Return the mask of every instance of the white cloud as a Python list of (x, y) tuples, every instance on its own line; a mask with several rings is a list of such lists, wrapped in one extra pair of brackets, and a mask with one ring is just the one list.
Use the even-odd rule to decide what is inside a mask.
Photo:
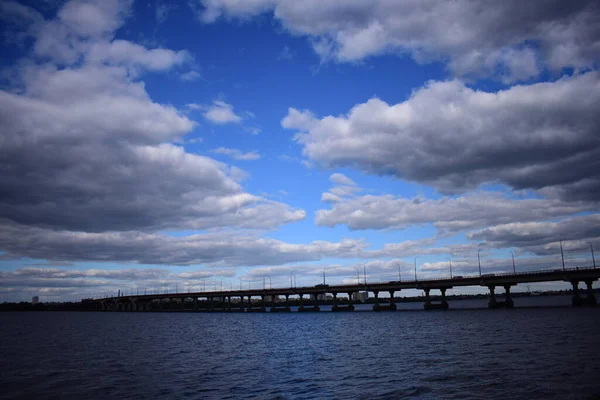
[[(177, 108), (152, 101), (141, 79), (144, 69), (165, 70), (184, 60), (186, 53), (162, 49), (148, 50), (136, 44), (112, 39), (129, 12), (129, 2), (104, 1), (96, 3), (83, 1), (66, 3), (59, 11), (56, 19), (41, 22), (35, 45), (53, 42), (57, 47), (47, 47), (48, 52), (37, 53), (18, 64), (14, 71), (19, 77), (19, 86), (0, 91), (0, 185), (9, 196), (0, 198), (0, 218), (10, 223), (69, 231), (93, 232), (174, 230), (231, 227), (270, 229), (285, 221), (290, 222), (304, 218), (304, 212), (245, 192), (239, 183), (246, 172), (206, 157), (188, 153), (183, 148), (169, 143), (181, 142), (196, 124)], [(63, 65), (58, 55), (62, 46), (80, 62)], [(132, 73), (140, 64), (145, 67)], [(245, 158), (256, 156), (250, 152)]]
[[(0, 231), (0, 248), (7, 252), (4, 258), (30, 257), (38, 259), (68, 261), (131, 262), (154, 265), (201, 265), (230, 267), (284, 264), (290, 262), (313, 261), (328, 257), (357, 257), (363, 254), (367, 245), (361, 240), (344, 239), (338, 242), (316, 241), (306, 244), (295, 244), (249, 235), (225, 233), (199, 234), (181, 237), (174, 237), (158, 234), (138, 232), (103, 232), (93, 233), (78, 231), (53, 230), (3, 222)], [(264, 220), (266, 225), (272, 225), (268, 221), (273, 218), (280, 219), (266, 210), (257, 210), (256, 217)], [(288, 215), (293, 219), (304, 216), (302, 211), (299, 215)]]
[(152, 71), (161, 71), (170, 69), (176, 66), (182, 65), (188, 62), (192, 59), (190, 53), (184, 50), (176, 51), (159, 48), (150, 50), (140, 45), (123, 40), (114, 40), (110, 42), (99, 42), (91, 45), (86, 56), (86, 60), (90, 63), (108, 63), (117, 65), (140, 66)]
[(204, 117), (210, 121), (216, 124), (239, 123), (242, 121), (242, 118), (233, 111), (233, 106), (220, 100), (215, 100), (211, 106), (209, 106), (203, 114)]
[(430, 185), (445, 193), (463, 192), (485, 183), (504, 183), (516, 189), (554, 189), (554, 193), (565, 198), (593, 198), (600, 189), (600, 176), (589, 173), (600, 168), (600, 143), (597, 139), (600, 122), (596, 104), (600, 103), (600, 74), (595, 71), (554, 82), (540, 83), (490, 93), (471, 89), (459, 81), (433, 82), (416, 91), (405, 102), (390, 105), (376, 98), (355, 106), (345, 115), (317, 118), (310, 112), (291, 109), (282, 121), (283, 127), (302, 131), (296, 137), (307, 157), (325, 167), (352, 167), (377, 175), (389, 175)]
[(370, 1), (333, 0), (329, 1), (309, 0), (298, 2), (283, 0), (232, 1), (228, 0), (195, 0), (192, 5), (200, 3), (205, 7), (194, 7), (202, 23), (211, 23), (222, 17), (246, 19), (267, 12), (273, 12), (274, 17), (292, 34), (308, 36), (316, 53), (324, 60), (333, 59), (340, 62), (352, 62), (383, 53), (409, 54), (419, 63), (437, 60), (448, 61), (449, 68), (459, 75), (497, 75), (505, 81), (527, 79), (540, 73), (543, 67), (558, 71), (564, 68), (584, 69), (595, 65), (600, 57), (600, 39), (597, 34), (596, 21), (600, 12), (598, 2), (591, 0), (566, 3), (562, 0), (528, 3), (517, 0), (495, 1), (380, 0)]
[[(440, 230), (446, 232), (458, 232), (482, 228), (505, 223), (543, 220), (569, 216), (575, 213), (598, 210), (596, 203), (580, 202), (564, 202), (557, 199), (511, 199), (498, 194), (481, 192), (455, 198), (445, 197), (439, 199), (405, 198), (388, 195), (379, 196), (369, 195), (342, 199), (336, 196), (334, 206), (329, 210), (317, 210), (316, 215), (316, 224), (323, 226), (347, 225), (351, 229), (403, 229), (413, 225), (432, 224)], [(332, 197), (324, 195), (323, 199), (328, 200)]]
[(237, 160), (257, 160), (261, 158), (260, 154), (254, 151), (244, 153), (237, 149), (233, 149), (229, 148), (220, 147), (215, 149), (211, 150), (211, 152), (217, 154), (221, 154), (229, 156)]
[(335, 173), (330, 176), (329, 180), (333, 183), (337, 185), (348, 185), (353, 186), (357, 184), (352, 180), (343, 174), (337, 173)]
[(196, 71), (189, 71), (180, 75), (180, 79), (184, 81), (194, 81), (202, 78), (201, 74)]
[(577, 249), (585, 251), (589, 249), (587, 242), (591, 240), (600, 245), (600, 214), (586, 215), (574, 216), (557, 221), (520, 221), (488, 227), (469, 234), (469, 238), (473, 240), (485, 241), (488, 245), (496, 247), (519, 247), (537, 254), (556, 254), (560, 251), (559, 246), (560, 239), (565, 241), (565, 249)]

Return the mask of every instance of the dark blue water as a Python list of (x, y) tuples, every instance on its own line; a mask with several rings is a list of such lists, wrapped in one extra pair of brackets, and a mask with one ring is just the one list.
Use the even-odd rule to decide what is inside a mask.
[(460, 310), (433, 312), (278, 313), (274, 314), (168, 313), (94, 313), (60, 312), (0, 313), (0, 398), (29, 399), (59, 398), (74, 399), (160, 399), (164, 398), (191, 399), (380, 399), (412, 398), (437, 399), (583, 399), (600, 394), (600, 309), (534, 308), (506, 310)]

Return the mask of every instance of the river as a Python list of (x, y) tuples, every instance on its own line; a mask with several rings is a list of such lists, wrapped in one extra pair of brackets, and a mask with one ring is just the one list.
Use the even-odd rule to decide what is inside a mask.
[[(600, 395), (600, 309), (566, 307), (498, 309), (467, 309), (468, 302), (454, 301), (449, 311), (321, 313), (158, 313), (12, 312), (0, 313), (0, 399), (165, 399), (402, 399), (585, 399)], [(403, 303), (402, 308), (419, 308), (423, 304)], [(560, 300), (526, 300), (536, 304)]]

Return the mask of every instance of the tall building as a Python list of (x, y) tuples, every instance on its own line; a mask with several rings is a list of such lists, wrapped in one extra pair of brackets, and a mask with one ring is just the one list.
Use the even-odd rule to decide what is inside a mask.
[(32, 304), (34, 304), (34, 305), (39, 303), (39, 297), (37, 296), (33, 296), (32, 299)]
[(353, 300), (356, 301), (365, 302), (368, 298), (368, 292), (355, 292), (357, 293), (353, 293)]

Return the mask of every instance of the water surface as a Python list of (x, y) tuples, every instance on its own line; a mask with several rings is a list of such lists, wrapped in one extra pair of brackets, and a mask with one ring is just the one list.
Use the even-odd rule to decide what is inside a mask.
[(446, 399), (584, 399), (600, 393), (600, 308), (564, 308), (496, 310), (481, 309), (426, 312), (375, 313), (371, 312), (337, 313), (114, 313), (44, 312), (0, 313), (1, 398), (14, 399), (51, 398), (96, 399), (115, 398), (242, 399), (253, 398), (276, 399), (385, 399), (403, 398)]

